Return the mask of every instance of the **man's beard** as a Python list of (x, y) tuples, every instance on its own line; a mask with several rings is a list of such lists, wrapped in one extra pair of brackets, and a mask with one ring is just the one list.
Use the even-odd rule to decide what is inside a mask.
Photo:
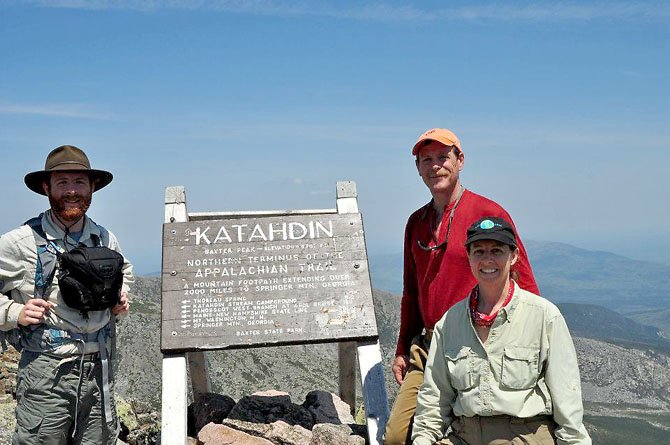
[[(59, 199), (54, 198), (50, 193), (48, 197), (52, 209), (61, 220), (65, 222), (76, 222), (84, 216), (91, 204), (92, 198), (92, 194), (84, 196), (78, 194), (72, 195), (66, 195)], [(66, 200), (74, 198), (72, 197), (80, 199), (73, 208), (70, 202), (70, 207), (66, 207)]]

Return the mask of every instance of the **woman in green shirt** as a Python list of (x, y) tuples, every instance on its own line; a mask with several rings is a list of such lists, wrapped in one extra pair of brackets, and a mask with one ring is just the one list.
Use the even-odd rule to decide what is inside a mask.
[(579, 373), (575, 350), (566, 323), (556, 306), (541, 297), (521, 289), (510, 277), (510, 268), (518, 259), (517, 242), (511, 225), (502, 218), (487, 217), (478, 221), (468, 229), (466, 247), (471, 270), (478, 283), (467, 298), (453, 306), (435, 326), (423, 383), (420, 390), (412, 437), (414, 445), (450, 444), (457, 445), (550, 444), (570, 444), (591, 445), (591, 440), (582, 423), (583, 411)]

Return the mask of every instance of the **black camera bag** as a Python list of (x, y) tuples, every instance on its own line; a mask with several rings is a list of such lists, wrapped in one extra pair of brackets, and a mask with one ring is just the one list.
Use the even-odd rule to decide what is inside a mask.
[(120, 300), (120, 294), (123, 282), (123, 271), (124, 257), (119, 253), (106, 247), (94, 247), (80, 246), (59, 255), (59, 268), (58, 283), (62, 297), (68, 306), (79, 310), (85, 314), (90, 311), (103, 310), (115, 306)]

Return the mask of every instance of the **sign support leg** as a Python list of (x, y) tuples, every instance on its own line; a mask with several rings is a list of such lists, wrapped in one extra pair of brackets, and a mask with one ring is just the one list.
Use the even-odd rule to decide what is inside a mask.
[[(356, 344), (352, 342), (339, 343), (339, 386), (340, 398), (350, 406), (353, 415), (356, 411), (356, 390), (355, 386), (356, 368)], [(358, 213), (357, 195), (356, 186), (353, 181), (338, 181), (336, 185), (337, 211), (340, 214), (353, 213)]]
[(356, 389), (355, 385), (356, 379), (356, 342), (342, 342), (338, 344), (339, 372), (339, 397), (350, 406), (351, 415), (355, 415), (356, 409), (355, 405), (356, 399)]
[[(187, 412), (188, 404), (187, 385), (188, 381), (187, 364), (190, 369), (191, 381), (194, 399), (197, 400), (203, 394), (211, 391), (206, 359), (204, 352), (199, 351), (185, 354), (163, 355), (162, 386), (162, 418), (161, 443), (187, 444)], [(183, 186), (167, 187), (165, 193), (165, 223), (182, 222), (187, 222), (189, 218), (187, 211), (185, 190)]]
[(374, 445), (382, 443), (382, 438), (389, 415), (388, 402), (383, 372), (382, 359), (379, 342), (380, 341), (376, 340), (371, 342), (358, 342), (358, 359), (361, 376), (367, 424), (370, 443)]
[(186, 354), (194, 400), (198, 400), (204, 394), (211, 392), (208, 368), (205, 352), (201, 351), (194, 352), (190, 352)]
[(175, 355), (164, 355), (162, 362), (162, 405), (161, 410), (162, 414), (161, 427), (161, 443), (166, 444), (176, 444), (187, 445), (187, 384), (186, 357), (182, 354)]

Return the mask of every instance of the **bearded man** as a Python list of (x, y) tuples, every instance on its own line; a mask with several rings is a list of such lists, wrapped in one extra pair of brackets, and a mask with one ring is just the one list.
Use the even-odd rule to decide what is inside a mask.
[[(113, 377), (111, 359), (115, 351), (115, 321), (129, 312), (128, 285), (133, 282), (132, 265), (124, 258), (119, 259), (120, 248), (116, 236), (86, 216), (94, 193), (109, 184), (113, 177), (108, 171), (92, 169), (85, 153), (77, 147), (66, 145), (54, 149), (46, 158), (45, 169), (27, 174), (24, 180), (30, 190), (49, 198), (50, 209), (0, 237), (0, 330), (21, 353), (17, 381), (16, 429), (12, 441), (13, 445), (47, 444), (116, 444), (119, 428), (113, 397)], [(97, 252), (110, 252), (122, 265), (117, 272), (119, 287), (113, 291), (119, 296), (106, 307), (92, 309), (77, 304), (58, 282), (65, 283), (63, 255), (74, 248), (104, 248)], [(87, 285), (85, 278), (80, 284)]]

